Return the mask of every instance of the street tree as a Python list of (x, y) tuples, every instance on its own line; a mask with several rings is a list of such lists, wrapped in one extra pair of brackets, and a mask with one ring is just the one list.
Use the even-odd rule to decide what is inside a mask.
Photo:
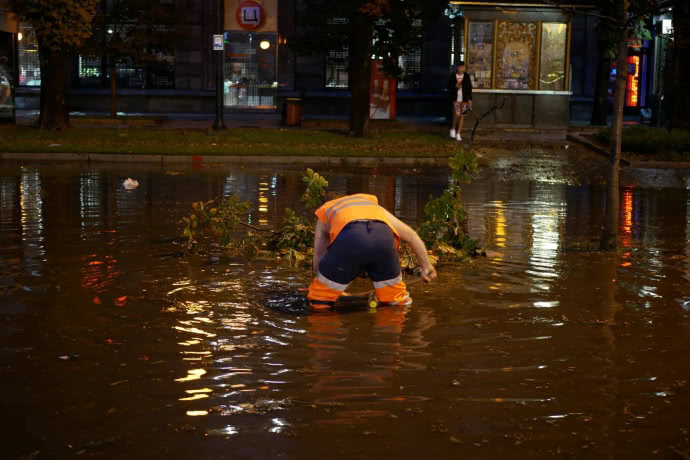
[(620, 194), (619, 189), (619, 177), (625, 95), (627, 76), (627, 65), (629, 41), (631, 37), (637, 39), (647, 39), (652, 38), (647, 28), (649, 16), (660, 11), (668, 0), (600, 0), (600, 4), (609, 3), (606, 7), (612, 12), (612, 16), (602, 17), (602, 20), (611, 21), (616, 32), (615, 39), (616, 76), (609, 150), (606, 209), (600, 242), (601, 250), (615, 249), (617, 245)]
[(399, 77), (401, 73), (397, 59), (421, 44), (421, 34), (417, 32), (420, 23), (433, 21), (439, 17), (447, 3), (439, 0), (350, 0), (339, 2), (329, 2), (322, 0), (302, 0), (298, 13), (299, 23), (296, 43), (298, 52), (306, 54), (325, 54), (333, 50), (346, 50), (348, 54), (349, 86), (352, 94), (350, 120), (350, 132), (356, 136), (367, 136), (369, 129), (370, 76), (372, 55), (383, 60), (384, 70), (393, 77)]
[(39, 127), (44, 130), (61, 130), (70, 126), (67, 102), (68, 80), (70, 59), (75, 53), (92, 34), (92, 23), (100, 0), (11, 0), (11, 9), (20, 20), (31, 25), (37, 37), (41, 75)]
[(614, 0), (613, 14), (615, 19), (614, 25), (618, 30), (616, 58), (616, 76), (612, 122), (610, 139), (607, 182), (607, 191), (606, 208), (600, 243), (601, 250), (615, 249), (617, 245), (619, 210), (619, 177), (622, 135), (624, 100), (627, 77), (627, 67), (629, 32), (627, 24), (630, 5), (630, 0)]
[(90, 56), (106, 57), (111, 95), (111, 117), (115, 118), (117, 114), (117, 88), (118, 82), (117, 67), (122, 64), (134, 63), (151, 66), (165, 66), (169, 64), (160, 57), (170, 55), (180, 31), (171, 26), (177, 21), (174, 11), (167, 5), (147, 0), (115, 0), (104, 4), (97, 14), (94, 20), (95, 37), (84, 45), (81, 53)]
[[(649, 39), (651, 36), (648, 29), (650, 15), (659, 12), (669, 0), (598, 0), (595, 4), (599, 7), (598, 12), (583, 12), (587, 14), (597, 16), (602, 23), (601, 30), (607, 34), (600, 42), (600, 52), (616, 60), (616, 75), (610, 137), (607, 179), (607, 192), (606, 207), (599, 248), (606, 250), (616, 249), (617, 245), (619, 210), (619, 178), (625, 93), (628, 73), (627, 68), (629, 42), (631, 37), (635, 39)], [(559, 1), (544, 0), (548, 3), (576, 13), (584, 13), (571, 7), (561, 6)], [(597, 78), (604, 79), (604, 72), (601, 68)], [(602, 59), (600, 65), (606, 65)], [(608, 84), (608, 74), (605, 80)]]

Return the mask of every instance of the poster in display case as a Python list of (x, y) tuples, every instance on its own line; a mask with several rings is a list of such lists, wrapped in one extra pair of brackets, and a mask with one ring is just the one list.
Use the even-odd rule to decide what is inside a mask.
[(567, 45), (568, 27), (566, 23), (542, 23), (540, 66), (539, 89), (543, 90), (560, 91), (565, 90), (566, 60), (566, 51)]
[(510, 89), (521, 90), (536, 89), (536, 75), (537, 23), (525, 22), (514, 22), (500, 21), (498, 25), (496, 52), (496, 87), (500, 89)]
[(477, 22), (471, 21), (468, 26), (467, 63), (466, 69), (472, 79), (473, 87), (483, 89), (492, 87), (492, 79), (494, 28), (494, 22)]

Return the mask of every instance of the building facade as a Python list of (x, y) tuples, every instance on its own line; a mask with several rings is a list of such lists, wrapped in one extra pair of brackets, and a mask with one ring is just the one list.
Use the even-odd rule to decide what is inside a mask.
[[(217, 0), (156, 0), (174, 13), (174, 20), (147, 25), (157, 31), (173, 31), (172, 37), (164, 47), (152, 47), (147, 60), (113, 59), (106, 55), (81, 55), (74, 58), (71, 74), (70, 108), (75, 111), (109, 112), (112, 77), (116, 79), (118, 111), (129, 113), (213, 113), (215, 100), (215, 53), (223, 53), (223, 103), (226, 111), (281, 112), (286, 98), (299, 97), (303, 99), (303, 113), (308, 116), (343, 117), (349, 115), (350, 101), (347, 48), (342, 46), (321, 55), (303, 55), (292, 46), (297, 32), (300, 0), (224, 0), (221, 6)], [(569, 14), (554, 6), (503, 0), (499, 1), (451, 1), (443, 14), (432, 23), (415, 25), (423, 44), (398, 59), (404, 77), (397, 82), (396, 107), (398, 116), (444, 118), (447, 114), (446, 82), (456, 63), (464, 60), (474, 85), (474, 107), (477, 114), (494, 105), (501, 106), (482, 123), (511, 126), (538, 127), (566, 126), (572, 120), (588, 121), (591, 111), (597, 56), (597, 20), (590, 16)], [(30, 28), (20, 23), (15, 38), (17, 53), (17, 104), (20, 109), (38, 109), (40, 73), (36, 43)], [(106, 43), (109, 35), (141, 26), (136, 24), (104, 23), (93, 37)], [(219, 6), (223, 7), (223, 51), (215, 51), (212, 36), (216, 33)], [(115, 9), (121, 0), (104, 0), (103, 9)]]

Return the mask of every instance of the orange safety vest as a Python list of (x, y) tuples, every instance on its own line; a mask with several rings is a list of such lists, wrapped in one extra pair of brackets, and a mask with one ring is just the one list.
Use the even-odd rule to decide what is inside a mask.
[(316, 216), (325, 226), (329, 233), (330, 243), (334, 241), (343, 228), (350, 222), (360, 220), (374, 220), (386, 223), (391, 229), (395, 237), (397, 248), (400, 244), (400, 238), (398, 233), (389, 220), (384, 208), (378, 205), (378, 201), (375, 195), (363, 194), (355, 194), (328, 201), (315, 211)]

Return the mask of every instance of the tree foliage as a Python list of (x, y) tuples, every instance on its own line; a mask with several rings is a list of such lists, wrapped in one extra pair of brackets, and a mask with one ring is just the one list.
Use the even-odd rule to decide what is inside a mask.
[(329, 182), (318, 173), (309, 168), (308, 168), (305, 176), (301, 179), (306, 185), (305, 191), (301, 198), (307, 208), (316, 208), (321, 204), (326, 194)]
[(42, 79), (40, 99), (40, 110), (39, 125), (42, 130), (59, 130), (70, 126), (67, 102), (69, 59), (92, 33), (92, 22), (100, 0), (12, 0), (10, 6), (21, 21), (29, 23), (35, 32), (37, 38)]
[(457, 154), (449, 159), (449, 165), (451, 169), (451, 185), (437, 198), (430, 197), (424, 209), (425, 216), (419, 227), (419, 235), (435, 256), (442, 260), (458, 260), (473, 255), (478, 247), (478, 242), (470, 237), (464, 229), (463, 223), (466, 217), (466, 213), (461, 197), (460, 188), (462, 183), (470, 183), (473, 175), (479, 170), (476, 155), (462, 147)]
[[(287, 208), (283, 217), (274, 229), (257, 228), (245, 223), (250, 209), (250, 203), (238, 201), (236, 197), (230, 196), (218, 201), (198, 202), (193, 204), (191, 214), (182, 219), (186, 248), (189, 253), (209, 245), (216, 246), (234, 256), (260, 256), (285, 260), (295, 263), (309, 264), (313, 253), (314, 235), (313, 217), (307, 217)], [(430, 260), (435, 264), (439, 261), (459, 261), (475, 254), (478, 244), (463, 229), (462, 223), (466, 215), (459, 191), (461, 183), (469, 183), (478, 169), (476, 157), (470, 152), (462, 149), (448, 161), (451, 169), (452, 185), (438, 198), (431, 197), (425, 208), (425, 216), (419, 227), (420, 236), (430, 248)], [(321, 205), (327, 192), (328, 182), (318, 173), (309, 168), (302, 179), (306, 189), (301, 199), (309, 211)], [(419, 265), (410, 247), (403, 243), (400, 253), (400, 259), (403, 269), (412, 270)], [(247, 233), (238, 229), (240, 225), (250, 228)]]
[(97, 10), (100, 0), (12, 0), (10, 4), (13, 11), (22, 22), (29, 22), (36, 34), (40, 48), (58, 53), (67, 52), (73, 52), (83, 45), (84, 41), (92, 36), (92, 22)]

